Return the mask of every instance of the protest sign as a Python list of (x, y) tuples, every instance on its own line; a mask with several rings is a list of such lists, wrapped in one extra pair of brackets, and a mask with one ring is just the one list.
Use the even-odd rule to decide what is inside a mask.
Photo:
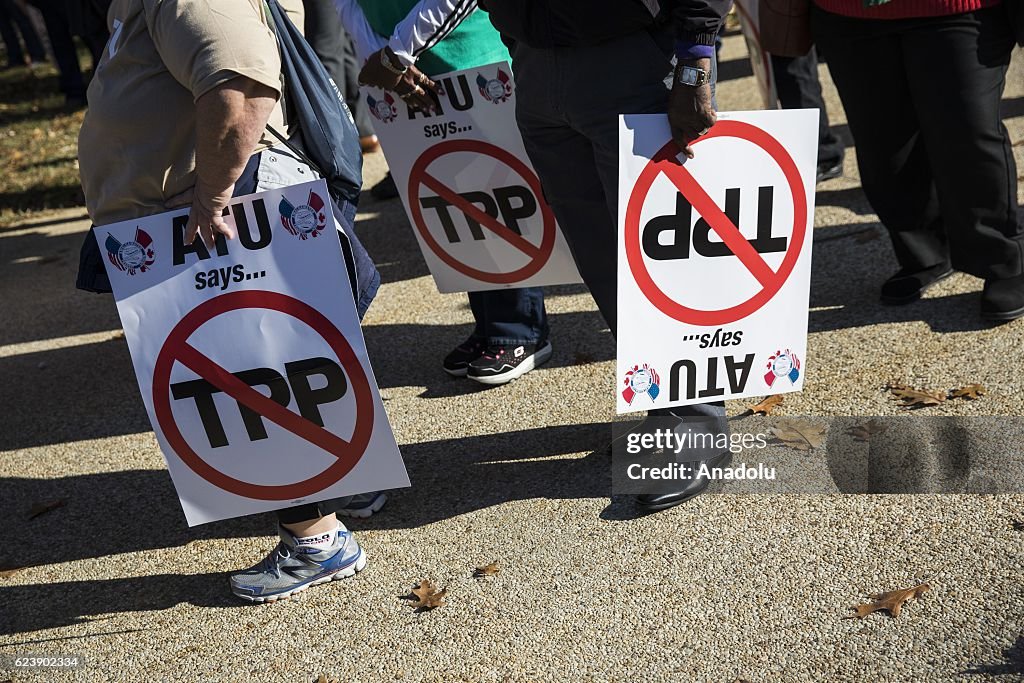
[(435, 99), (439, 113), (426, 113), (410, 107), (395, 94), (364, 87), (364, 96), (373, 117), (375, 128), (423, 254), (440, 292), (449, 292), (574, 283), (580, 281), (573, 259), (550, 208), (545, 202), (539, 180), (527, 156), (515, 119), (515, 85), (507, 62), (436, 76), (444, 94)]
[(238, 230), (234, 241), (220, 237), (210, 249), (199, 240), (184, 244), (187, 209), (95, 228), (130, 350), (140, 390), (189, 525), (410, 484), (387, 418), (366, 353), (326, 184), (321, 180), (232, 199), (226, 220)]
[(722, 113), (711, 131), (693, 143), (694, 160), (677, 154), (665, 115), (627, 115), (620, 118), (617, 398), (619, 413), (800, 390), (806, 374), (806, 343), (816, 160), (817, 110)]

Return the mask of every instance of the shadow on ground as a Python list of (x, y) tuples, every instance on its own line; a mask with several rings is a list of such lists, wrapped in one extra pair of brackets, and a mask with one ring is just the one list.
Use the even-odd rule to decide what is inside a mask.
[[(131, 554), (153, 549), (178, 547), (188, 553), (190, 540), (265, 536), (274, 532), (273, 515), (256, 515), (188, 529), (166, 470), (131, 470), (51, 479), (15, 478), (0, 479), (0, 512), (7, 521), (2, 529), (3, 565), (8, 567), (31, 566), (126, 554), (129, 563)], [(596, 498), (609, 495), (608, 447), (612, 426), (603, 422), (409, 444), (401, 448), (414, 487), (395, 492), (385, 514), (351, 522), (353, 529), (412, 529), (513, 500), (532, 498), (563, 499)], [(224, 574), (163, 575), (134, 578), (0, 587), (0, 605), (37, 605), (4, 618), (0, 634), (22, 633), (73, 624), (103, 613), (164, 609), (185, 601), (194, 605), (223, 607), (236, 604), (226, 590)], [(35, 502), (63, 499), (67, 505), (28, 521), (27, 512)], [(563, 457), (582, 451), (591, 451), (585, 458)], [(147, 510), (147, 515), (125, 515), (125, 511)], [(46, 539), (45, 543), (27, 543), (24, 539)]]

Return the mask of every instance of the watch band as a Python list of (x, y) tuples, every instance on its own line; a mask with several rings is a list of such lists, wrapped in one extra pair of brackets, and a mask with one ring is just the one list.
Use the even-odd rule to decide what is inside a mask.
[(393, 63), (388, 55), (386, 47), (380, 51), (380, 62), (383, 67), (389, 71), (397, 75), (404, 75), (409, 67), (397, 66)]

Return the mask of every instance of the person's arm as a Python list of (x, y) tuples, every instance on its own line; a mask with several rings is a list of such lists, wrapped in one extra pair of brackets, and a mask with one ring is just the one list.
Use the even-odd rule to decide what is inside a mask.
[(682, 82), (685, 76), (694, 74), (687, 67), (701, 71), (710, 77), (715, 41), (724, 19), (732, 4), (732, 0), (676, 0), (671, 4), (670, 14), (676, 36), (675, 48), (677, 60), (670, 97), (668, 115), (673, 137), (683, 152), (692, 159), (693, 153), (690, 143), (711, 128), (717, 119), (712, 102), (710, 81), (699, 85), (687, 85)]
[(411, 105), (429, 111), (435, 109), (434, 101), (425, 90), (438, 91), (436, 84), (414, 66), (416, 59), (447, 36), (468, 16), (477, 8), (477, 0), (421, 0), (395, 28), (388, 43), (367, 59), (359, 75), (359, 82), (365, 84), (396, 92)]
[(385, 45), (385, 39), (374, 31), (365, 16), (357, 0), (334, 0), (335, 7), (339, 14), (342, 24), (353, 40), (357, 57), (361, 63), (365, 63), (368, 59)]
[(478, 0), (421, 0), (395, 28), (388, 42), (388, 46), (399, 62), (404, 66), (412, 66), (420, 55), (433, 47), (453, 31), (467, 17), (477, 8)]
[(235, 236), (231, 227), (225, 222), (222, 214), (232, 197), (235, 183), (241, 174), (261, 137), (277, 101), (278, 91), (242, 75), (214, 87), (196, 100), (196, 182), (193, 188), (172, 200), (169, 205), (183, 205), (191, 201), (191, 209), (184, 239), (189, 245), (199, 233), (208, 247), (213, 245), (215, 233), (221, 233), (231, 240)]

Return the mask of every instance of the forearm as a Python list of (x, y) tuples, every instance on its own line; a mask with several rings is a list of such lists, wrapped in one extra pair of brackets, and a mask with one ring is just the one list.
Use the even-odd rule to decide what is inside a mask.
[(202, 95), (196, 102), (196, 166), (197, 172), (196, 197), (206, 205), (231, 188), (242, 172), (259, 141), (277, 101), (277, 92), (269, 87), (243, 76), (239, 76)]
[(402, 64), (410, 67), (421, 54), (437, 44), (453, 31), (467, 17), (477, 8), (477, 0), (421, 0), (396, 27), (389, 41), (388, 45)]

